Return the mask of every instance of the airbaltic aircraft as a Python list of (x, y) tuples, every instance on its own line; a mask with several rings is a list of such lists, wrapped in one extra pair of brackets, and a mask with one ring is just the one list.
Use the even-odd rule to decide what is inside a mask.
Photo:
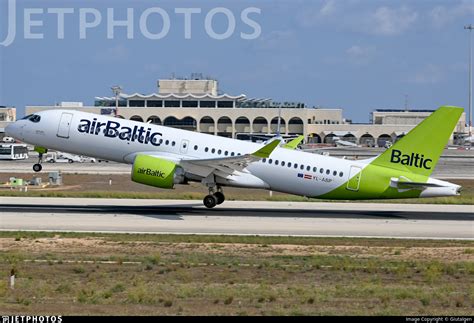
[(445, 106), (440, 108), (382, 154), (371, 159), (355, 161), (308, 153), (280, 145), (280, 140), (276, 139), (264, 144), (260, 144), (225, 138), (167, 127), (71, 110), (51, 110), (39, 112), (25, 117), (6, 128), (7, 135), (34, 145), (40, 154), (39, 162), (32, 167), (36, 171), (41, 171), (42, 156), (48, 148), (123, 163), (132, 164), (131, 179), (136, 182), (156, 187), (171, 189), (176, 184), (182, 184), (192, 181), (200, 182), (208, 188), (209, 194), (203, 200), (205, 207), (212, 208), (224, 201), (223, 186), (266, 189), (316, 198), (347, 200), (430, 197), (459, 195), (461, 186), (429, 177), (434, 169), (443, 150), (464, 109), (456, 107)]

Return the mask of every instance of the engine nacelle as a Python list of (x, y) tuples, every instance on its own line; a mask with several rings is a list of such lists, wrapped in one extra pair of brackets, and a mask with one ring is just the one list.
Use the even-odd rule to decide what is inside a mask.
[(170, 189), (174, 187), (174, 184), (185, 183), (184, 170), (175, 163), (164, 159), (146, 155), (137, 155), (134, 161), (132, 171), (132, 181), (143, 184), (156, 187)]

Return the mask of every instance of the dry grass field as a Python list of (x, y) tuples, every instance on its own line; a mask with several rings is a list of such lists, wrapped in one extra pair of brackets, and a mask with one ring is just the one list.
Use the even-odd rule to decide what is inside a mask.
[[(474, 242), (374, 239), (205, 236), (54, 233), (30, 233), (0, 232), (0, 306), (3, 314), (179, 315), (471, 315), (474, 311)], [(8, 287), (8, 276), (13, 267), (17, 273), (15, 290)]]

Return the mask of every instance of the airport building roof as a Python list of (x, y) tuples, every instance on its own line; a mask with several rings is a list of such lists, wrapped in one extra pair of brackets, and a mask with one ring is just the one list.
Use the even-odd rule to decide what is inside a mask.
[[(181, 99), (188, 100), (197, 99), (202, 100), (202, 99), (225, 100), (242, 100), (247, 97), (243, 94), (234, 96), (227, 94), (218, 95), (206, 94), (200, 94), (186, 93), (182, 94), (174, 93), (162, 94), (158, 93), (154, 93), (146, 95), (138, 93), (127, 95), (129, 94), (120, 94), (120, 99), (124, 100), (135, 99), (141, 99), (145, 100), (156, 99)], [(104, 101), (115, 101), (115, 97), (95, 97), (95, 100)]]
[(416, 113), (431, 113), (435, 111), (436, 110), (431, 110), (413, 109), (375, 109), (374, 112), (394, 112), (399, 113), (403, 112)]

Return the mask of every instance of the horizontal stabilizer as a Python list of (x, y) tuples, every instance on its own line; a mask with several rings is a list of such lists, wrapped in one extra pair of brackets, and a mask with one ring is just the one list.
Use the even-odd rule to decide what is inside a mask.
[(442, 187), (444, 186), (435, 183), (417, 182), (410, 181), (406, 179), (402, 178), (403, 179), (396, 178), (392, 178), (391, 181), (391, 187), (392, 187), (400, 189), (422, 189), (420, 190), (430, 187)]

